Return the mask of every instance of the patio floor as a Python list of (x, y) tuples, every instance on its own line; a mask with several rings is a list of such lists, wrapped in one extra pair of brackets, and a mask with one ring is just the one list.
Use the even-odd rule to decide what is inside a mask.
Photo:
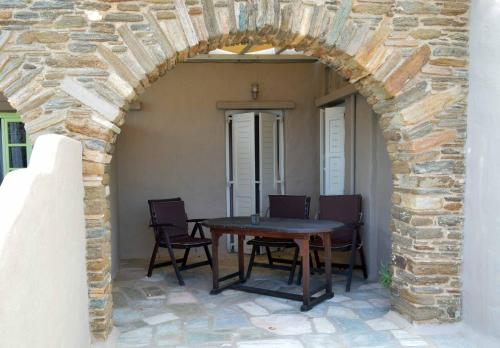
[[(156, 269), (151, 278), (145, 277), (146, 262), (137, 260), (123, 260), (119, 274), (113, 284), (114, 308), (113, 319), (120, 332), (117, 347), (218, 347), (263, 348), (364, 347), (476, 347), (473, 343), (457, 334), (422, 337), (412, 331), (412, 326), (406, 325), (389, 311), (389, 292), (375, 283), (368, 283), (354, 277), (351, 293), (345, 293), (343, 277), (334, 275), (334, 298), (317, 306), (309, 312), (300, 312), (298, 302), (229, 290), (215, 296), (209, 295), (211, 284), (211, 272), (205, 267), (182, 272), (187, 286), (178, 286), (171, 267)], [(252, 282), (277, 290), (286, 286), (287, 273), (256, 268), (252, 273)], [(227, 272), (236, 270), (231, 267)]]

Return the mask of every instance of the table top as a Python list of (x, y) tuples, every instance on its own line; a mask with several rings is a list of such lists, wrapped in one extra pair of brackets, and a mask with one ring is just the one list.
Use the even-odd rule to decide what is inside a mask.
[(250, 230), (263, 231), (278, 232), (294, 234), (312, 234), (328, 232), (332, 232), (336, 229), (341, 227), (345, 224), (331, 220), (310, 220), (300, 219), (278, 218), (260, 218), (259, 224), (251, 224), (251, 217), (225, 217), (205, 220), (202, 224), (207, 227), (215, 229), (242, 230)]

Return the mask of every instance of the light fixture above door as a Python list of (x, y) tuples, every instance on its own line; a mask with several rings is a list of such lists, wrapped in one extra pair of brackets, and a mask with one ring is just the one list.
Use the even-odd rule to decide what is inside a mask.
[(251, 92), (252, 98), (253, 100), (257, 100), (259, 92), (259, 84), (257, 83), (252, 83), (251, 88)]

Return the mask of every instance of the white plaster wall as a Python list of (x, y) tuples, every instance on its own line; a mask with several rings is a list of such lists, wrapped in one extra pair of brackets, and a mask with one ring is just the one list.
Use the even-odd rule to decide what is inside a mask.
[(464, 321), (478, 331), (500, 338), (500, 214), (498, 210), (500, 206), (500, 0), (475, 0), (471, 2), (470, 43), (470, 91), (469, 96), (466, 156), (466, 180), (463, 277), (463, 315)]
[(9, 173), (0, 187), (0, 347), (19, 348), (34, 347), (45, 348), (90, 347), (85, 253), (85, 240), (81, 146), (79, 142), (57, 135), (45, 135), (38, 139), (33, 151), (29, 168)]

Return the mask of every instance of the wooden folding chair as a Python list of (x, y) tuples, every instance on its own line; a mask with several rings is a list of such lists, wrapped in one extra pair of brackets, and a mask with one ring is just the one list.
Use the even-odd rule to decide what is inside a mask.
[[(290, 271), (288, 284), (292, 284), (298, 260), (299, 248), (293, 240), (289, 239), (282, 239), (261, 237), (257, 237), (246, 243), (253, 246), (246, 276), (248, 280), (254, 266), (275, 269)], [(269, 195), (269, 217), (282, 218), (286, 218), (309, 219), (310, 197), (294, 195)], [(272, 257), (271, 247), (286, 248), (295, 248), (294, 256), (292, 260)], [(255, 262), (256, 250), (261, 247), (265, 248), (268, 260), (268, 263), (263, 263)]]
[[(212, 266), (212, 259), (208, 247), (211, 243), (211, 239), (205, 238), (203, 229), (200, 223), (206, 219), (188, 219), (185, 211), (184, 202), (179, 198), (148, 200), (151, 217), (151, 222), (150, 226), (153, 228), (155, 236), (155, 243), (148, 270), (147, 276), (151, 277), (153, 269), (159, 267), (172, 265), (176, 274), (180, 286), (185, 284), (181, 275), (180, 271), (194, 268), (206, 265)], [(203, 247), (208, 260), (187, 265), (190, 248)], [(168, 249), (170, 261), (155, 264), (155, 261), (159, 247)], [(176, 259), (174, 253), (173, 249), (185, 249), (182, 259)], [(188, 232), (188, 223), (195, 223), (190, 235)], [(200, 237), (195, 236), (198, 230)]]
[[(362, 195), (330, 195), (328, 196), (320, 196), (319, 205), (319, 213), (318, 218), (324, 220), (333, 220), (345, 223), (344, 227), (331, 233), (331, 249), (336, 252), (341, 251), (350, 252), (349, 264), (337, 263), (332, 263), (332, 266), (336, 268), (347, 269), (340, 274), (347, 275), (346, 292), (350, 291), (353, 269), (361, 269), (366, 280), (367, 276), (367, 271), (362, 241), (360, 231), (363, 224), (362, 219)], [(311, 248), (314, 253), (316, 263), (318, 268), (324, 265), (320, 260), (318, 251), (324, 250), (321, 239), (314, 239), (311, 243)], [(358, 250), (361, 261), (361, 266), (355, 266), (356, 252)]]

